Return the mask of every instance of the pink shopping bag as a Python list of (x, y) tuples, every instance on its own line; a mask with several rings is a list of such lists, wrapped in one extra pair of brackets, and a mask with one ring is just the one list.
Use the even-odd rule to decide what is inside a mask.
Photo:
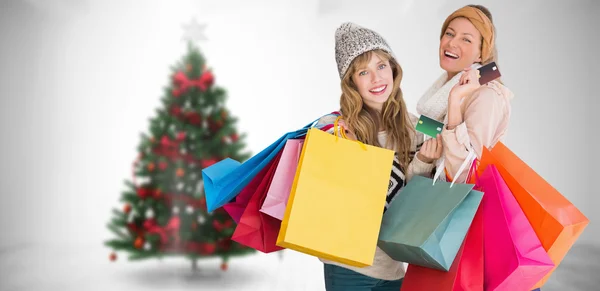
[(265, 199), (260, 211), (261, 212), (279, 220), (282, 220), (285, 212), (287, 203), (295, 176), (299, 158), (302, 150), (304, 139), (289, 139), (283, 149), (281, 157)]
[(510, 190), (495, 166), (488, 165), (482, 176), (478, 178), (477, 184), (484, 193), (483, 201), (484, 231), (484, 291), (528, 291), (533, 289), (534, 285), (553, 269), (554, 264), (543, 247), (533, 228)]

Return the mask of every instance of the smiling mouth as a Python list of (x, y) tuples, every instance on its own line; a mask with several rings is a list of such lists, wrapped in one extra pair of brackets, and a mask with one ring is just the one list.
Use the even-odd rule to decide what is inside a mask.
[(379, 94), (381, 94), (386, 91), (387, 85), (383, 85), (378, 87), (377, 87), (370, 90), (369, 91), (370, 93), (378, 95)]
[(444, 51), (444, 55), (447, 57), (451, 58), (452, 59), (458, 59), (459, 57), (458, 55), (447, 51)]

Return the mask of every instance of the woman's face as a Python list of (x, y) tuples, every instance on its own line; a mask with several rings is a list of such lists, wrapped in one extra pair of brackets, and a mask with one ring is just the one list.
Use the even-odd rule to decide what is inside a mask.
[(358, 91), (366, 105), (374, 109), (379, 110), (383, 109), (383, 104), (387, 101), (393, 89), (394, 82), (392, 69), (388, 60), (383, 60), (375, 53), (371, 53), (368, 63), (358, 68), (357, 69), (352, 76), (352, 80), (356, 86)]
[(481, 34), (469, 20), (460, 16), (450, 22), (440, 41), (439, 54), (441, 68), (448, 72), (449, 75), (453, 75), (472, 65), (474, 63), (481, 62)]

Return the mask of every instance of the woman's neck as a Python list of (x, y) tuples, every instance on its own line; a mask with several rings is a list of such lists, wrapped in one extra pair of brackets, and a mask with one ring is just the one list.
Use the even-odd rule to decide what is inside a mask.
[(452, 78), (456, 76), (459, 72), (447, 72), (447, 77), (446, 82), (450, 81)]

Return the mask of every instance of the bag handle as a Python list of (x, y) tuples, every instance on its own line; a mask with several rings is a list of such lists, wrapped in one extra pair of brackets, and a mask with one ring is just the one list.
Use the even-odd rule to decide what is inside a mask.
[[(452, 187), (456, 181), (458, 177), (463, 171), (474, 157), (476, 157), (475, 151), (474, 151), (471, 146), (468, 150), (469, 153), (462, 164), (461, 165), (455, 175), (451, 183), (450, 187)], [(439, 178), (445, 168), (445, 158), (442, 158), (442, 159), (439, 166), (437, 167), (436, 172), (433, 179), (433, 185), (435, 185), (435, 183)], [(468, 174), (467, 177), (465, 181), (465, 184), (468, 180)]]
[[(338, 124), (340, 119), (343, 117), (340, 115), (335, 119), (333, 129), (334, 127), (334, 135), (336, 138), (336, 143), (338, 139), (338, 128), (340, 128), (339, 124)], [(359, 144), (366, 152), (367, 148), (366, 145), (363, 143), (357, 140), (355, 142), (359, 143)], [(344, 130), (339, 130), (340, 135), (345, 139), (348, 139), (346, 135)]]

